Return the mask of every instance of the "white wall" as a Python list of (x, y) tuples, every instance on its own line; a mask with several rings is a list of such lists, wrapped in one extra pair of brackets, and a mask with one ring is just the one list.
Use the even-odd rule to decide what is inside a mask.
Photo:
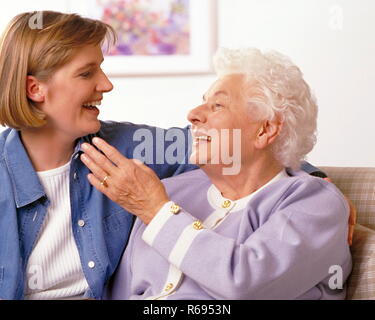
[[(375, 1), (371, 0), (230, 0), (218, 0), (218, 45), (223, 46), (253, 46), (263, 49), (273, 48), (287, 54), (303, 71), (306, 79), (317, 97), (320, 109), (319, 118), (319, 141), (308, 160), (318, 165), (353, 166), (375, 166), (374, 130), (375, 110), (372, 94), (375, 81)], [(214, 79), (214, 75), (206, 75), (190, 76), (183, 75), (176, 77), (112, 78), (115, 88), (104, 100), (101, 118), (145, 123), (163, 127), (174, 126), (183, 126), (187, 124), (186, 117), (187, 111), (199, 103), (204, 92)], [(1, 2), (0, 11), (8, 13), (12, 10)], [(57, 3), (48, 6), (58, 6)]]
[(319, 138), (318, 143), (309, 158), (313, 163), (330, 165), (355, 166), (375, 166), (374, 130), (375, 108), (372, 96), (375, 80), (375, 1), (369, 0), (356, 1), (352, 0), (274, 0), (252, 1), (234, 0), (236, 1), (221, 1), (220, 20), (220, 46), (255, 46), (261, 48), (274, 48), (290, 56), (303, 71), (306, 79), (317, 96), (320, 109), (319, 120)]

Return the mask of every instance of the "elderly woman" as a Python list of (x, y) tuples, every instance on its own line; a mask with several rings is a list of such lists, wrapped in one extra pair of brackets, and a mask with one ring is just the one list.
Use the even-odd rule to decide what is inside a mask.
[[(347, 201), (334, 185), (322, 179), (311, 176), (299, 170), (301, 160), (313, 148), (315, 141), (317, 106), (308, 86), (303, 79), (300, 70), (287, 58), (275, 52), (263, 53), (255, 49), (228, 50), (223, 48), (215, 55), (215, 65), (218, 79), (204, 95), (202, 104), (190, 112), (188, 118), (191, 123), (194, 141), (191, 160), (197, 162), (201, 168), (160, 182), (154, 173), (138, 161), (126, 159), (111, 146), (100, 139), (93, 139), (94, 143), (109, 159), (100, 154), (87, 144), (82, 146), (86, 152), (82, 159), (92, 172), (88, 177), (93, 185), (124, 208), (137, 216), (130, 240), (114, 280), (108, 288), (107, 297), (113, 299), (343, 299), (345, 295), (345, 282), (351, 270), (351, 257), (347, 241), (349, 208)], [(223, 155), (223, 149), (232, 154), (233, 163), (229, 164)], [(105, 184), (99, 183), (107, 176)], [(236, 173), (230, 172), (236, 166)]]

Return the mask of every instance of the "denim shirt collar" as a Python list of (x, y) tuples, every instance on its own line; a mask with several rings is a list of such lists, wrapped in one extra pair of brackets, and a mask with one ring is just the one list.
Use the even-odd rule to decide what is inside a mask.
[[(4, 158), (11, 178), (15, 200), (17, 208), (20, 208), (30, 204), (46, 196), (45, 192), (42, 186), (21, 140), (20, 133), (18, 130), (12, 129), (6, 139), (4, 147)], [(74, 157), (82, 153), (81, 145), (85, 142), (87, 143), (91, 143), (93, 137), (98, 136), (98, 134), (92, 134), (78, 139), (73, 155)]]
[(21, 140), (19, 131), (12, 129), (6, 139), (4, 147), (4, 158), (11, 178), (15, 200), (17, 208), (20, 208), (29, 204), (45, 196), (45, 192), (40, 182)]

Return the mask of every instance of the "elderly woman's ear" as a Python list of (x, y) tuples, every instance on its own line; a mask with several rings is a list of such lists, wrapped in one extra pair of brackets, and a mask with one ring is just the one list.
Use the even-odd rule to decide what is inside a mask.
[(255, 147), (258, 149), (263, 149), (267, 147), (269, 145), (273, 143), (280, 133), (282, 128), (283, 123), (281, 121), (277, 120), (271, 120), (273, 121), (266, 120), (268, 121), (263, 122), (261, 126), (257, 132), (255, 139)]

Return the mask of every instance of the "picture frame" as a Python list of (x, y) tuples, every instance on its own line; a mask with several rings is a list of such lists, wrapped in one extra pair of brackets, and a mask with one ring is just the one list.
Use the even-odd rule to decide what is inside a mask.
[[(118, 0), (118, 3), (124, 3), (128, 4), (134, 1), (138, 4), (141, 1), (149, 3), (155, 1), (153, 10), (157, 10), (159, 4), (161, 6), (168, 2), (183, 2), (188, 5), (186, 9), (187, 10), (189, 46), (187, 51), (181, 54), (179, 52), (151, 54), (127, 53), (123, 54), (118, 52), (114, 55), (106, 55), (105, 60), (102, 65), (102, 69), (111, 77), (140, 76), (177, 75), (190, 74), (208, 74), (213, 72), (212, 63), (212, 56), (217, 45), (217, 5), (216, 0)], [(104, 1), (110, 1), (114, 2), (116, 0), (67, 0), (67, 11), (71, 13), (77, 13), (82, 16), (102, 20), (104, 21), (103, 8), (98, 5)], [(181, 37), (175, 36), (176, 41), (181, 41)], [(144, 7), (148, 15), (151, 9)], [(115, 20), (114, 25), (119, 25)], [(164, 10), (169, 9), (164, 7)]]

